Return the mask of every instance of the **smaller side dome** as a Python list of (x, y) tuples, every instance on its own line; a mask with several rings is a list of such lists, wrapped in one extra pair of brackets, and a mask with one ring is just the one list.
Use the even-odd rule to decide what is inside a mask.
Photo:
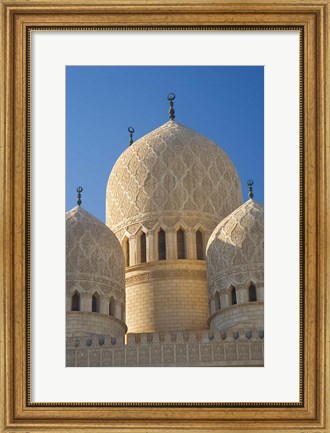
[[(116, 236), (108, 227), (80, 206), (77, 206), (66, 214), (66, 284), (67, 306), (67, 334), (86, 333), (125, 335), (126, 326), (124, 322), (125, 308), (125, 271), (124, 258), (121, 246)], [(99, 313), (93, 320), (90, 315)], [(79, 322), (79, 330), (74, 328)]]
[(256, 263), (263, 263), (264, 257), (264, 211), (262, 206), (253, 200), (250, 199), (238, 208), (222, 221), (215, 229), (209, 239), (206, 250), (208, 279), (212, 279), (219, 274), (227, 273), (232, 268), (238, 266)]
[(121, 246), (117, 238), (109, 228), (99, 220), (80, 206), (77, 206), (66, 214), (66, 268), (67, 276), (70, 276), (76, 280), (82, 280), (89, 281), (91, 286), (90, 289), (94, 291), (98, 284), (105, 285), (110, 285), (118, 291), (124, 292), (124, 259)]
[[(263, 207), (252, 199), (250, 199), (234, 211), (217, 226), (209, 239), (206, 250), (208, 287), (210, 311), (210, 317), (209, 322), (212, 329), (220, 329), (224, 330), (241, 328), (246, 329), (258, 328), (259, 330), (263, 329), (263, 302), (264, 280), (264, 212)], [(230, 312), (233, 308), (237, 309), (235, 314)]]

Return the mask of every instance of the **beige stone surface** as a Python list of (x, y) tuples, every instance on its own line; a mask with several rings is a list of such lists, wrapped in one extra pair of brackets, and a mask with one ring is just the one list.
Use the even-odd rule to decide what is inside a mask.
[(126, 322), (129, 333), (150, 332), (159, 332), (198, 329), (207, 329), (208, 307), (205, 261), (187, 260), (170, 260), (168, 261), (159, 261), (130, 267), (126, 269)]
[(264, 258), (264, 214), (263, 207), (255, 201), (250, 199), (229, 215), (216, 227), (209, 239), (206, 250), (207, 256), (207, 276), (211, 280), (220, 275), (230, 272), (232, 267), (250, 264), (263, 264)]
[(124, 322), (112, 316), (98, 313), (87, 312), (67, 311), (66, 316), (66, 332), (67, 336), (78, 336), (83, 335), (87, 336), (96, 334), (101, 335), (120, 336), (124, 336), (127, 330), (127, 328)]
[[(119, 307), (124, 309), (125, 301), (125, 290), (124, 259), (121, 246), (116, 237), (108, 227), (80, 206), (77, 206), (66, 214), (66, 276), (67, 310), (71, 310), (70, 300), (75, 291), (79, 292), (81, 296), (81, 310), (86, 311), (91, 311), (91, 298), (94, 291), (99, 294), (101, 301), (101, 311), (107, 311), (107, 306), (112, 295)], [(119, 308), (117, 308), (117, 315), (120, 319)]]
[(86, 338), (67, 338), (66, 345), (66, 367), (152, 367), (176, 367), (217, 366), (221, 367), (234, 366), (263, 366), (263, 338), (256, 330), (240, 331), (234, 334), (229, 331), (225, 334), (218, 331), (205, 331), (197, 331), (170, 333), (137, 334), (129, 335), (127, 344), (123, 344), (122, 340), (115, 340), (110, 336)]
[[(261, 205), (250, 199), (233, 212), (218, 225), (210, 237), (206, 249), (208, 291), (209, 295), (210, 323), (213, 329), (232, 329), (242, 326), (243, 328), (252, 327), (263, 328), (264, 273), (264, 211)], [(252, 283), (256, 287), (257, 302), (249, 302), (249, 288)], [(231, 292), (235, 288), (237, 305), (232, 305)], [(220, 305), (216, 306), (216, 296)]]
[(246, 303), (239, 304), (216, 311), (209, 319), (210, 327), (212, 330), (231, 331), (237, 331), (240, 329), (245, 329), (255, 328), (261, 332), (264, 328), (264, 305), (262, 301), (258, 301), (260, 302)]
[(241, 186), (236, 170), (226, 153), (217, 145), (210, 140), (189, 128), (174, 121), (170, 121), (134, 142), (119, 158), (112, 169), (107, 186), (106, 201), (106, 223), (121, 240), (126, 229), (130, 234), (136, 233), (143, 224), (147, 229), (151, 229), (155, 224), (163, 222), (169, 227), (174, 225), (179, 221), (193, 228), (197, 223), (211, 225), (210, 230), (219, 222), (242, 203)]
[[(78, 206), (67, 214), (67, 310), (73, 294), (77, 289), (81, 295), (81, 312), (67, 312), (67, 366), (263, 366), (263, 294), (264, 290), (263, 237), (263, 208), (252, 199), (242, 205), (241, 187), (237, 172), (230, 159), (220, 147), (205, 137), (174, 121), (170, 121), (135, 142), (119, 157), (110, 174), (106, 195), (106, 226)], [(91, 313), (92, 295), (96, 290), (99, 295), (100, 312)], [(249, 286), (252, 282), (256, 287), (257, 301), (249, 299)], [(109, 315), (109, 296), (116, 300), (116, 309)], [(231, 288), (235, 286), (237, 305), (232, 305)], [(159, 231), (164, 232), (164, 238), (159, 237)]]

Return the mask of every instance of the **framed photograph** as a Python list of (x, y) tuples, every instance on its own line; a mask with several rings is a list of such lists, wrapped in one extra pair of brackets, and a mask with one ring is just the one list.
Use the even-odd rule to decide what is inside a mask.
[(198, 1), (129, 2), (83, 2), (62, 4), (46, 0), (41, 3), (2, 3), (3, 42), (2, 127), (3, 255), (1, 361), (1, 386), (2, 431), (20, 431), (100, 429), (106, 431), (266, 431), (329, 431), (327, 387), (329, 380), (328, 236), (329, 98), (326, 78), (328, 70), (328, 2), (235, 3)]
[[(128, 366), (152, 367), (263, 366), (264, 319), (263, 315), (264, 257), (263, 163), (264, 151), (264, 68), (259, 66), (68, 66), (66, 72), (66, 129), (66, 191), (67, 203), (66, 226), (66, 348), (67, 366), (121, 367)], [(200, 130), (214, 132), (214, 141), (185, 125), (190, 121)], [(130, 118), (136, 128), (122, 126)], [(176, 94), (165, 92), (175, 84)], [(150, 108), (154, 100), (162, 109)], [(150, 129), (148, 133), (139, 137), (138, 132)], [(240, 179), (244, 179), (243, 194)], [(155, 95), (165, 93), (163, 99)], [(157, 120), (161, 126), (153, 128)], [(77, 188), (80, 179), (84, 185)], [(221, 149), (216, 141), (223, 142)]]

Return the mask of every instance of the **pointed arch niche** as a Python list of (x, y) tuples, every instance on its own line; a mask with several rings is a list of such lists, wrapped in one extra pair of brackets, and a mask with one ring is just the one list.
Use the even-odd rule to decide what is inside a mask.
[(256, 302), (257, 300), (257, 293), (255, 284), (251, 282), (249, 286), (248, 292), (249, 298), (249, 302)]
[(115, 300), (113, 296), (111, 296), (109, 302), (109, 315), (114, 316), (115, 316)]
[(71, 299), (71, 311), (80, 311), (80, 295), (78, 291), (77, 292), (76, 290)]
[(237, 303), (237, 299), (236, 288), (233, 286), (231, 286), (230, 290), (229, 294), (230, 292), (230, 299), (231, 305), (236, 305)]
[(99, 313), (100, 311), (100, 297), (98, 293), (97, 292), (93, 292), (95, 293), (92, 296), (92, 312), (96, 312)]
[(220, 296), (218, 291), (216, 291), (215, 294), (214, 298), (215, 304), (215, 311), (217, 311), (221, 309)]
[(203, 238), (203, 234), (199, 228), (196, 232), (196, 256), (197, 260), (204, 260), (204, 255)]
[(127, 236), (125, 236), (122, 241), (122, 248), (124, 256), (125, 261), (125, 265), (127, 268), (130, 264), (130, 255), (129, 244), (129, 240)]
[(140, 263), (145, 263), (146, 261), (146, 234), (143, 232), (142, 232), (139, 239), (140, 243), (140, 255), (139, 260), (140, 258)]
[(160, 229), (158, 233), (158, 259), (161, 260), (166, 260), (166, 235), (164, 230), (162, 229)]
[(185, 245), (185, 232), (184, 232), (181, 227), (177, 232), (176, 234), (177, 238), (177, 258), (180, 259), (184, 259), (186, 258)]

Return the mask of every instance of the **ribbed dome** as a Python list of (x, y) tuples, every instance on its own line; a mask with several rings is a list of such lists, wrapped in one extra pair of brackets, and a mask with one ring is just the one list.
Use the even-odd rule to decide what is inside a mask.
[(115, 233), (122, 228), (131, 224), (148, 221), (157, 218), (176, 215), (181, 218), (187, 216), (194, 217), (211, 221), (213, 225), (225, 217), (242, 203), (240, 181), (232, 162), (223, 150), (219, 146), (200, 134), (174, 121), (169, 121), (163, 125), (135, 142), (121, 155), (115, 164), (110, 175), (107, 187), (106, 212), (106, 223)]
[(213, 279), (232, 273), (240, 273), (244, 278), (244, 273), (248, 278), (248, 270), (255, 264), (257, 268), (261, 263), (263, 270), (264, 252), (264, 211), (262, 206), (253, 200), (250, 199), (233, 212), (216, 227), (209, 240), (206, 248), (207, 260), (207, 273), (210, 285)]
[(77, 206), (66, 214), (66, 259), (67, 291), (70, 291), (72, 288), (91, 293), (97, 291), (101, 294), (106, 295), (113, 294), (116, 299), (122, 302), (124, 299), (124, 259), (122, 249), (119, 242), (116, 237), (108, 227), (80, 206)]

